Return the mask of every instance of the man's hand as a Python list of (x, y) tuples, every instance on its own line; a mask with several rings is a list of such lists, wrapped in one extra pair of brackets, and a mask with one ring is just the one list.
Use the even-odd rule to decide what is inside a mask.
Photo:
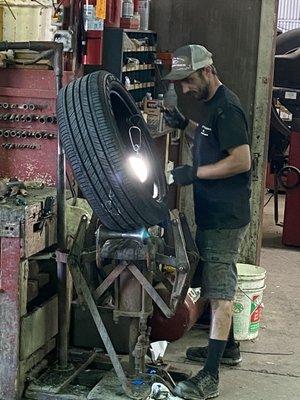
[(179, 129), (184, 130), (187, 126), (189, 123), (189, 119), (184, 116), (179, 110), (177, 107), (173, 107), (175, 108), (166, 108), (164, 111), (164, 117), (166, 124), (170, 127), (174, 129)]
[(195, 175), (194, 168), (191, 166), (187, 165), (183, 165), (183, 166), (176, 167), (173, 171), (170, 172), (172, 173), (174, 180), (174, 182), (179, 185), (184, 186), (189, 185), (193, 183), (196, 177)]

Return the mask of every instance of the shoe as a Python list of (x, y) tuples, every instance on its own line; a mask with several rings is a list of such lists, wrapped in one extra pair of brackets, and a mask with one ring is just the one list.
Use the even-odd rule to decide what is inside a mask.
[(183, 399), (190, 400), (205, 400), (214, 398), (219, 396), (219, 390), (218, 385), (219, 381), (208, 372), (203, 370), (201, 370), (196, 376), (185, 381), (178, 383), (173, 390), (173, 394)]
[[(242, 359), (239, 348), (239, 343), (238, 343), (228, 348), (225, 348), (223, 355), (221, 359), (221, 364), (224, 364), (233, 366), (237, 365), (242, 362)], [(207, 358), (208, 352), (208, 346), (204, 347), (192, 347), (187, 349), (186, 356), (189, 360), (203, 362), (205, 362)]]

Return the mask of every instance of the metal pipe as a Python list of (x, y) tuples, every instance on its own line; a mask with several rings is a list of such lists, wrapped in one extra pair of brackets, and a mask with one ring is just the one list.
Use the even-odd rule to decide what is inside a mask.
[[(72, 288), (70, 272), (69, 271), (66, 264), (58, 262), (57, 266), (61, 280), (59, 283), (59, 345), (59, 360), (60, 367), (67, 367), (68, 363), (68, 337), (71, 302), (71, 292)], [(58, 156), (57, 159), (57, 229), (58, 250), (62, 252), (66, 250), (66, 155), (61, 143), (59, 134), (58, 132), (57, 149)], [(63, 45), (58, 43), (53, 43), (55, 47), (54, 48), (53, 66), (56, 79), (56, 87), (57, 95), (62, 87), (63, 69)]]
[(138, 338), (140, 334), (139, 323), (139, 318), (131, 318), (129, 330), (129, 371), (132, 376), (134, 376), (135, 370), (135, 360), (134, 351), (136, 347), (137, 341), (138, 343)]

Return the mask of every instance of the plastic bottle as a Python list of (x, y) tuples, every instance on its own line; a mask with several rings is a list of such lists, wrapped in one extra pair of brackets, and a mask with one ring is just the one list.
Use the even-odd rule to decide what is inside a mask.
[(140, 29), (140, 14), (138, 12), (134, 12), (134, 14), (133, 18), (137, 21), (137, 25), (136, 29), (140, 30), (138, 29)]
[(178, 103), (178, 97), (175, 88), (174, 82), (170, 82), (168, 88), (168, 89), (164, 96), (164, 105), (167, 107), (177, 107)]
[(138, 9), (140, 16), (141, 20), (140, 21), (140, 29), (143, 30), (148, 30), (149, 28), (149, 21), (150, 5), (150, 1), (148, 0), (139, 0), (138, 5)]
[(146, 92), (146, 93), (142, 100), (142, 107), (144, 111), (146, 104), (147, 100), (152, 100), (152, 94), (150, 92)]

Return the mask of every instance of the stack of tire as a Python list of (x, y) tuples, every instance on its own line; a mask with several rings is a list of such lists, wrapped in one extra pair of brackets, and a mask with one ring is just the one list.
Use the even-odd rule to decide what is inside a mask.
[[(274, 85), (272, 86), (294, 89), (300, 89), (299, 61), (299, 57), (297, 55), (300, 50), (300, 29), (294, 29), (278, 35), (276, 42), (276, 55), (285, 55), (289, 54), (293, 58), (289, 61), (276, 59), (275, 62)], [(276, 157), (276, 154), (284, 154), (289, 144), (291, 130), (288, 124), (282, 120), (276, 110), (275, 105), (276, 100), (275, 98), (272, 106), (270, 132), (269, 149), (269, 160)]]

